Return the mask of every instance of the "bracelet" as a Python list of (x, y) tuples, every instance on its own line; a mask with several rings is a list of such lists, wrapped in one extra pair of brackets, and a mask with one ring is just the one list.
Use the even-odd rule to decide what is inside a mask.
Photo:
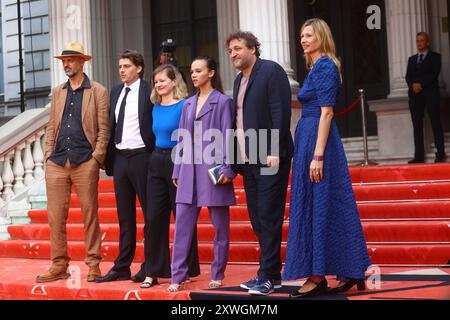
[(315, 161), (322, 162), (324, 159), (324, 157), (322, 156), (314, 156), (313, 160)]

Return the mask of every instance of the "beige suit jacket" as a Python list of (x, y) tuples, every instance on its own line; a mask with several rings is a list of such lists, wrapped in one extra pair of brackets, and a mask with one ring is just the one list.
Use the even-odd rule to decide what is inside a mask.
[[(90, 79), (91, 89), (84, 89), (82, 107), (82, 126), (87, 139), (92, 146), (93, 156), (102, 168), (104, 164), (110, 131), (109, 126), (109, 99), (107, 90), (97, 82)], [(68, 89), (64, 89), (64, 83), (54, 89), (52, 95), (50, 121), (47, 129), (47, 133), (45, 153), (45, 161), (47, 161), (55, 149), (63, 117)]]

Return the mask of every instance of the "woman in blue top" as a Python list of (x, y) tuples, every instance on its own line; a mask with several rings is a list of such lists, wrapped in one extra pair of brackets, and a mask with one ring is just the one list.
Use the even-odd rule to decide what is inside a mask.
[[(145, 241), (145, 268), (146, 278), (140, 288), (149, 288), (159, 283), (158, 278), (171, 278), (169, 241), (170, 214), (173, 210), (175, 217), (175, 207), (176, 189), (172, 182), (173, 166), (171, 154), (177, 142), (172, 140), (172, 133), (178, 129), (183, 107), (187, 93), (187, 88), (180, 73), (176, 67), (167, 64), (159, 67), (153, 72), (153, 81), (154, 89), (151, 96), (151, 100), (154, 105), (153, 112), (153, 130), (156, 140), (156, 147), (150, 158), (148, 171), (147, 194), (148, 209), (146, 213), (148, 222), (144, 231)], [(197, 277), (200, 273), (198, 254), (197, 237), (195, 232), (188, 258), (189, 272), (189, 277)]]
[(290, 298), (302, 298), (326, 294), (329, 287), (325, 275), (336, 275), (340, 283), (332, 292), (344, 292), (357, 285), (359, 290), (365, 290), (365, 273), (370, 264), (367, 248), (358, 212), (343, 146), (334, 118), (333, 108), (336, 104), (342, 81), (340, 71), (341, 65), (335, 54), (335, 46), (330, 27), (322, 19), (310, 19), (303, 25), (301, 32), (301, 43), (305, 53), (309, 73), (298, 96), (302, 106), (302, 117), (296, 129), (290, 211), (290, 221), (286, 260), (284, 275), (284, 280), (308, 279), (302, 287), (291, 294)]

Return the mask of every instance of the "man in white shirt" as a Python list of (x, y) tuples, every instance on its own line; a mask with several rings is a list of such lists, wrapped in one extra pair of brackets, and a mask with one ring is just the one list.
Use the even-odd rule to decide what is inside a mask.
[(96, 278), (96, 282), (105, 282), (130, 279), (136, 282), (142, 282), (145, 278), (143, 266), (136, 276), (131, 277), (130, 267), (135, 255), (136, 245), (136, 195), (145, 214), (146, 206), (147, 176), (148, 159), (155, 146), (155, 140), (152, 130), (152, 116), (153, 106), (150, 99), (151, 91), (151, 84), (143, 79), (145, 64), (143, 56), (138, 52), (127, 50), (121, 56), (119, 60), (120, 75), (122, 83), (111, 90), (110, 100), (111, 104), (110, 121), (111, 135), (108, 150), (106, 166), (106, 173), (110, 176), (114, 176), (114, 183), (120, 229), (119, 255), (115, 261), (112, 269), (103, 277)]

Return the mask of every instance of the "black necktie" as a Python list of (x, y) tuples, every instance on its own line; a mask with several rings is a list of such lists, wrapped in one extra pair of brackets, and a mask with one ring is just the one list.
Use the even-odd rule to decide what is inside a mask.
[(132, 90), (128, 87), (127, 86), (125, 95), (121, 103), (118, 119), (115, 132), (115, 138), (114, 140), (115, 144), (120, 144), (122, 141), (123, 130), (124, 124), (125, 111), (126, 101), (128, 94)]
[(424, 60), (424, 56), (425, 55), (421, 54), (419, 56), (419, 64), (422, 64)]

